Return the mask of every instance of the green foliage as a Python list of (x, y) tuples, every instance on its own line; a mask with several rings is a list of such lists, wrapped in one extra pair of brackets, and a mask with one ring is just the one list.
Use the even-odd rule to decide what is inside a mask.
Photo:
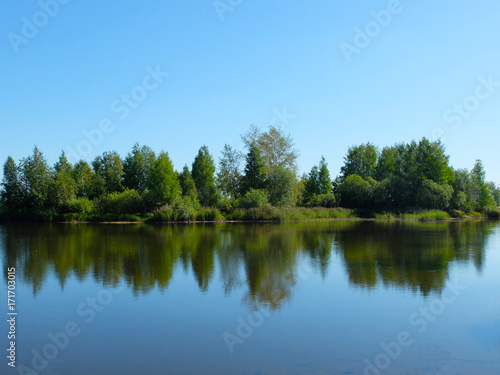
[(176, 201), (174, 207), (176, 220), (183, 221), (191, 221), (195, 220), (197, 211), (201, 208), (197, 201), (193, 201), (190, 197), (182, 197)]
[(2, 189), (0, 197), (0, 202), (6, 207), (8, 211), (15, 212), (23, 208), (22, 206), (23, 200), (23, 192), (21, 184), (19, 180), (19, 170), (16, 165), (15, 161), (9, 156), (7, 160), (4, 165), (3, 173)]
[(252, 143), (249, 147), (249, 151), (246, 157), (246, 163), (245, 167), (244, 174), (241, 181), (241, 194), (243, 195), (252, 189), (264, 189), (266, 176), (264, 164), (261, 155), (261, 151), (256, 143)]
[(94, 203), (90, 200), (87, 198), (77, 198), (79, 199), (74, 199), (67, 202), (66, 203), (63, 211), (68, 213), (83, 214), (89, 215), (93, 213), (94, 211)]
[[(336, 205), (357, 209), (348, 213), (362, 217), (394, 217), (421, 220), (445, 218), (442, 210), (448, 210), (454, 216), (463, 218), (462, 211), (471, 216), (495, 215), (500, 199), (500, 188), (492, 182), (487, 182), (482, 162), (477, 160), (472, 171), (451, 169), (443, 144), (422, 139), (418, 142), (403, 143), (384, 148), (379, 155), (376, 147), (371, 144), (351, 147), (346, 156), (341, 175), (331, 182), (325, 157), (297, 182), (294, 170), (287, 166), (293, 164), (294, 157), (293, 142), (278, 129), (272, 127), (266, 134), (253, 127), (244, 139), (249, 146), (244, 174), (240, 176), (239, 163), (241, 155), (227, 144), (219, 161), (219, 170), (216, 182), (214, 162), (206, 146), (201, 147), (190, 171), (186, 165), (180, 173), (175, 172), (168, 154), (162, 151), (157, 159), (150, 148), (136, 144), (123, 163), (117, 152), (106, 152), (95, 158), (92, 169), (86, 161), (79, 161), (73, 168), (63, 151), (53, 169), (49, 167), (42, 153), (35, 147), (32, 155), (20, 161), (19, 167), (10, 156), (5, 163), (0, 195), (0, 214), (11, 220), (108, 220), (115, 219), (138, 220), (145, 212), (148, 220), (169, 221), (220, 220), (224, 217), (245, 220), (286, 220), (343, 217)], [(134, 186), (138, 189), (123, 189), (122, 178), (124, 187)], [(308, 207), (293, 207), (297, 202)], [(265, 161), (261, 147), (266, 148)], [(348, 174), (356, 170), (362, 174)], [(428, 208), (435, 211), (420, 211)]]
[(418, 198), (417, 203), (419, 207), (429, 209), (434, 209), (443, 210), (448, 209), (453, 193), (453, 188), (449, 185), (442, 185), (435, 182), (427, 179), (423, 181), (418, 193)]
[(77, 197), (82, 198), (84, 197), (89, 198), (93, 196), (92, 192), (93, 184), (93, 172), (90, 166), (86, 161), (81, 160), (74, 165), (72, 172), (72, 176), (76, 184), (76, 193)]
[(494, 203), (496, 207), (500, 207), (500, 187), (498, 186), (493, 182), (489, 182), (486, 184), (491, 195), (494, 201)]
[(23, 191), (23, 207), (33, 210), (39, 210), (43, 209), (47, 201), (51, 180), (51, 172), (49, 167), (45, 158), (38, 148), (35, 145), (32, 156), (22, 159), (20, 165), (20, 180)]
[(449, 166), (449, 156), (446, 155), (444, 146), (439, 140), (435, 142), (431, 142), (424, 137), (418, 144), (415, 151), (415, 167), (416, 179), (421, 182), (427, 179), (442, 185), (452, 184), (454, 178), (453, 171)]
[(489, 209), (491, 210), (487, 210), (486, 213), (488, 217), (488, 218), (492, 219), (496, 219), (496, 220), (500, 219), (500, 212), (499, 210), (495, 210)]
[(94, 188), (94, 194), (97, 195), (123, 191), (122, 183), (123, 167), (123, 162), (116, 150), (111, 152), (104, 152), (101, 156), (97, 156), (92, 163), (95, 175)]
[(220, 194), (215, 182), (215, 172), (216, 168), (212, 157), (209, 152), (208, 148), (206, 146), (202, 146), (199, 151), (192, 165), (192, 175), (198, 194), (198, 199), (203, 206), (216, 206), (218, 203)]
[(369, 177), (374, 177), (378, 158), (378, 150), (372, 143), (368, 143), (357, 146), (350, 147), (344, 159), (344, 164), (341, 168), (341, 177), (343, 181), (349, 176), (354, 174), (359, 175), (362, 179), (366, 179)]
[(224, 218), (221, 213), (217, 208), (209, 207), (202, 207), (196, 212), (195, 219), (197, 221), (220, 221), (224, 219)]
[(149, 184), (150, 176), (154, 167), (156, 158), (154, 151), (147, 146), (140, 147), (137, 142), (133, 147), (132, 152), (128, 154), (123, 163), (123, 184), (125, 188), (137, 190), (141, 194), (145, 191)]
[(241, 175), (239, 167), (242, 154), (228, 145), (226, 143), (222, 152), (222, 157), (219, 158), (219, 170), (217, 174), (218, 187), (225, 196), (233, 199), (237, 198), (241, 190), (240, 183), (241, 185)]
[(197, 195), (198, 197), (196, 186), (191, 174), (187, 165), (185, 165), (182, 172), (178, 174), (179, 184), (180, 182), (181, 192), (182, 196), (186, 196), (191, 198), (192, 199), (197, 200)]
[(100, 213), (105, 214), (135, 214), (143, 212), (143, 204), (141, 196), (136, 190), (131, 190), (127, 189), (122, 192), (114, 192), (104, 196), (99, 199), (97, 203), (97, 208)]
[(477, 160), (471, 172), (472, 192), (473, 199), (476, 203), (474, 209), (481, 210), (490, 209), (495, 206), (495, 202), (487, 186), (485, 177), (485, 173), (483, 165), (481, 160)]
[(306, 205), (314, 205), (313, 201), (317, 200), (316, 196), (331, 194), (332, 192), (332, 184), (326, 161), (324, 157), (322, 157), (319, 166), (313, 166), (307, 178), (304, 183), (304, 196)]
[[(48, 194), (48, 206), (56, 208), (64, 206), (67, 202), (76, 198), (76, 183), (68, 169), (58, 169), (61, 171), (56, 174), (55, 178), (51, 182)], [(71, 167), (69, 170), (70, 172), (72, 168)]]
[(354, 174), (346, 177), (344, 181), (338, 186), (337, 190), (340, 200), (340, 206), (348, 208), (356, 208), (365, 207), (369, 201), (371, 187), (369, 182), (365, 180), (360, 176), (356, 174)]
[(59, 174), (63, 172), (70, 174), (72, 173), (73, 167), (69, 162), (66, 156), (64, 151), (63, 151), (58, 161), (55, 165), (54, 167), (56, 174)]
[(154, 199), (157, 206), (161, 206), (167, 204), (171, 204), (181, 197), (181, 190), (177, 175), (174, 170), (171, 160), (166, 152), (161, 152), (155, 161), (148, 180), (148, 187), (152, 194), (152, 198)]
[[(253, 144), (261, 151), (264, 168), (264, 172), (267, 174), (271, 173), (277, 166), (281, 165), (295, 173), (297, 172), (297, 159), (299, 155), (298, 149), (294, 148), (295, 145), (293, 140), (289, 134), (285, 134), (283, 130), (280, 127), (270, 126), (267, 132), (263, 132), (255, 126), (251, 125), (249, 130), (246, 134), (242, 135), (242, 139), (249, 150)], [(260, 187), (250, 186), (253, 188), (258, 188)]]
[(275, 206), (293, 206), (295, 203), (295, 189), (297, 182), (294, 173), (281, 165), (275, 168), (268, 176), (266, 182), (266, 189), (268, 193), (270, 203)]
[(250, 189), (244, 196), (239, 199), (238, 206), (246, 209), (255, 208), (261, 207), (268, 204), (268, 195), (266, 191), (261, 189)]
[(450, 218), (450, 216), (447, 212), (438, 210), (432, 210), (428, 211), (424, 211), (413, 213), (405, 213), (400, 215), (400, 218), (407, 220), (424, 221), (429, 221), (442, 220)]
[(309, 199), (307, 203), (307, 207), (320, 207), (331, 208), (336, 207), (336, 202), (335, 195), (331, 193), (329, 194), (315, 194), (309, 198)]

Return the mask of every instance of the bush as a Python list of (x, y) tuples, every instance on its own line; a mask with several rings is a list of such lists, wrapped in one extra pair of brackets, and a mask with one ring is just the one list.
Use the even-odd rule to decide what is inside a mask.
[(222, 220), (224, 219), (222, 215), (218, 209), (216, 208), (207, 207), (205, 208), (201, 208), (196, 214), (195, 220), (199, 221), (215, 221)]
[(418, 192), (417, 203), (419, 207), (423, 208), (434, 209), (438, 209), (442, 210), (448, 208), (453, 194), (453, 188), (449, 185), (442, 185), (430, 180), (425, 179), (423, 182)]
[(500, 211), (498, 210), (488, 210), (486, 213), (488, 217), (488, 218), (493, 219), (500, 219)]
[(370, 183), (357, 174), (347, 176), (344, 181), (337, 187), (337, 191), (340, 197), (340, 204), (342, 207), (353, 208), (357, 208), (366, 207), (369, 200), (371, 187)]
[(461, 218), (465, 217), (465, 212), (460, 210), (453, 210), (450, 212), (450, 216), (454, 218)]
[(149, 214), (146, 220), (148, 222), (171, 222), (176, 220), (177, 216), (177, 215), (172, 206), (166, 205), (157, 209)]
[(87, 198), (80, 198), (78, 199), (74, 199), (67, 202), (64, 207), (63, 210), (64, 213), (68, 213), (81, 214), (87, 215), (92, 213), (94, 210), (94, 203)]
[(247, 209), (263, 207), (264, 205), (268, 204), (268, 196), (265, 190), (258, 189), (250, 189), (244, 196), (239, 199), (238, 206)]
[(139, 193), (135, 190), (126, 190), (120, 193), (115, 192), (107, 195), (101, 198), (98, 202), (98, 209), (100, 213), (109, 214), (136, 214), (144, 211), (142, 199)]
[(197, 209), (200, 209), (199, 204), (190, 197), (184, 196), (177, 200), (174, 205), (175, 214), (178, 221), (192, 221), (196, 219)]
[(336, 202), (335, 195), (333, 194), (314, 194), (309, 198), (307, 203), (306, 206), (309, 207), (320, 207), (331, 208), (336, 207)]
[(266, 189), (268, 193), (269, 201), (273, 206), (291, 206), (295, 204), (295, 188), (297, 183), (295, 175), (292, 171), (280, 165), (273, 170), (266, 179)]

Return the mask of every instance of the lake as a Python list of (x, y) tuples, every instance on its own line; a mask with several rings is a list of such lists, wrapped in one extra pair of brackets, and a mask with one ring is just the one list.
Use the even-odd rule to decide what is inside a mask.
[[(16, 369), (10, 367), (4, 355), (0, 368), (2, 374), (257, 374), (500, 374), (500, 223), (487, 221), (424, 223), (400, 222), (341, 221), (276, 224), (149, 225), (91, 224), (1, 225), (0, 230), (4, 295), (2, 308), (6, 320), (8, 268), (15, 268), (15, 325)], [(10, 323), (4, 323), (1, 341), (5, 349), (9, 348), (8, 332)]]

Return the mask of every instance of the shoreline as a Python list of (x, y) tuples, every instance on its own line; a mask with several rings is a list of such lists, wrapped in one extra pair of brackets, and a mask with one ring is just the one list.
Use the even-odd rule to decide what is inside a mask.
[(322, 218), (300, 219), (292, 219), (279, 221), (275, 220), (210, 220), (202, 221), (198, 220), (190, 221), (167, 221), (163, 222), (133, 221), (55, 221), (51, 224), (100, 224), (104, 225), (115, 224), (122, 224), (135, 225), (140, 224), (155, 225), (190, 224), (267, 224), (303, 223), (310, 222), (360, 222), (364, 221), (373, 222), (414, 222), (427, 223), (450, 222), (456, 222), (490, 220), (487, 216), (469, 216), (461, 218), (449, 218), (427, 219), (423, 220), (419, 219), (401, 218)]

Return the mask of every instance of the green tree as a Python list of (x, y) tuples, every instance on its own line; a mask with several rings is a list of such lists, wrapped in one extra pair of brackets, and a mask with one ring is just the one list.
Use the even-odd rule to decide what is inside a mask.
[(452, 186), (454, 191), (452, 197), (450, 205), (452, 209), (462, 210), (465, 211), (469, 211), (475, 208), (476, 203), (473, 196), (473, 188), (470, 174), (467, 169), (458, 169), (454, 171), (454, 180)]
[(375, 177), (375, 173), (377, 165), (378, 155), (378, 150), (373, 144), (369, 143), (356, 146), (350, 147), (344, 159), (344, 164), (341, 168), (341, 177), (343, 182), (349, 175), (358, 174), (362, 179), (366, 179), (369, 177)]
[(295, 204), (295, 188), (297, 183), (296, 178), (294, 173), (282, 165), (280, 165), (273, 170), (268, 176), (266, 182), (266, 190), (268, 193), (270, 203), (275, 206), (291, 206)]
[(435, 142), (431, 142), (424, 137), (419, 143), (415, 151), (415, 159), (414, 161), (416, 169), (416, 177), (421, 183), (426, 179), (433, 181), (439, 184), (449, 184), (453, 183), (453, 177), (454, 179), (453, 171), (449, 165), (449, 156), (445, 154), (445, 149), (443, 144), (439, 140)]
[(218, 204), (219, 200), (219, 193), (215, 181), (215, 165), (212, 157), (209, 152), (208, 148), (206, 146), (202, 146), (199, 151), (192, 165), (192, 176), (196, 186), (200, 203), (204, 206), (214, 206)]
[(439, 184), (429, 179), (425, 179), (422, 183), (419, 189), (417, 203), (420, 208), (435, 209), (445, 210), (449, 208), (450, 202), (452, 198), (453, 192), (453, 188), (449, 185), (445, 185)]
[(397, 145), (396, 146), (388, 147), (383, 148), (379, 156), (375, 172), (375, 178), (379, 181), (392, 178), (397, 172), (397, 168), (399, 163), (400, 163), (401, 151), (405, 148)]
[(306, 203), (310, 202), (315, 196), (320, 194), (320, 190), (319, 171), (318, 166), (314, 165), (311, 169), (304, 183), (304, 196)]
[(133, 189), (142, 194), (147, 189), (148, 180), (156, 159), (154, 151), (150, 147), (146, 146), (140, 147), (137, 142), (133, 147), (132, 151), (128, 154), (123, 163), (123, 184), (126, 188)]
[(495, 204), (498, 208), (500, 205), (500, 187), (495, 184), (495, 183), (491, 181), (487, 183), (487, 185), (488, 189), (495, 202)]
[(22, 188), (24, 192), (23, 197), (24, 199), (23, 206), (29, 209), (42, 209), (47, 202), (49, 188), (51, 181), (51, 172), (45, 157), (35, 145), (32, 156), (22, 159), (20, 165), (20, 179)]
[(264, 164), (261, 156), (261, 152), (257, 144), (254, 143), (249, 146), (249, 151), (246, 157), (246, 163), (245, 167), (244, 174), (241, 181), (241, 194), (243, 195), (251, 189), (259, 190), (265, 188), (265, 184), (266, 176)]
[(370, 192), (371, 188), (370, 183), (357, 174), (353, 174), (346, 177), (344, 181), (337, 187), (337, 191), (339, 195), (340, 199), (340, 206), (348, 208), (361, 208), (366, 207), (369, 201), (370, 197)]
[(78, 198), (89, 198), (92, 196), (92, 192), (93, 172), (90, 166), (86, 161), (81, 160), (75, 164), (72, 171), (72, 176), (75, 181), (76, 185), (76, 193)]
[(229, 198), (236, 199), (241, 189), (240, 186), (241, 180), (240, 165), (240, 161), (242, 157), (241, 153), (225, 143), (222, 153), (222, 157), (219, 158), (219, 169), (217, 175), (218, 186), (222, 193)]
[(328, 169), (328, 165), (325, 159), (322, 155), (322, 157), (319, 164), (318, 171), (319, 169), (318, 176), (318, 180), (319, 194), (331, 194), (332, 192), (332, 182), (330, 176), (329, 170)]
[(473, 196), (473, 200), (476, 202), (475, 209), (479, 210), (490, 207), (494, 206), (494, 200), (486, 184), (486, 175), (484, 169), (482, 161), (478, 159), (475, 164), (471, 172), (472, 192)]
[(171, 161), (167, 153), (162, 151), (158, 156), (154, 164), (148, 184), (148, 188), (152, 193), (158, 205), (173, 204), (181, 195), (181, 190), (179, 182)]
[(21, 209), (21, 205), (23, 201), (23, 190), (19, 178), (19, 170), (14, 160), (9, 156), (6, 161), (3, 168), (3, 174), (2, 189), (0, 199), (3, 205), (10, 211), (17, 211)]
[(72, 177), (71, 174), (66, 171), (62, 171), (56, 174), (54, 178), (51, 182), (48, 195), (48, 201), (50, 206), (55, 208), (59, 208), (63, 206), (72, 200), (76, 198), (76, 183)]
[(54, 175), (50, 185), (48, 196), (48, 201), (50, 206), (56, 208), (61, 207), (71, 200), (76, 199), (76, 194), (77, 186), (72, 174), (73, 166), (68, 161), (63, 151), (58, 161), (54, 167)]
[(194, 201), (197, 201), (197, 191), (196, 186), (188, 166), (185, 165), (182, 172), (178, 174), (178, 177), (180, 184), (182, 196), (189, 197)]
[(58, 161), (54, 166), (54, 169), (57, 174), (64, 172), (70, 174), (72, 173), (73, 167), (67, 158), (64, 151), (63, 150)]
[(242, 136), (242, 140), (249, 150), (254, 143), (261, 150), (261, 154), (266, 174), (268, 174), (275, 168), (280, 165), (282, 165), (296, 174), (298, 168), (297, 165), (297, 161), (299, 154), (298, 149), (294, 148), (295, 144), (290, 134), (286, 134), (280, 127), (270, 126), (267, 132), (263, 132), (255, 126), (251, 124), (249, 131)]
[(123, 191), (122, 183), (123, 169), (123, 162), (120, 156), (115, 150), (111, 152), (104, 152), (101, 156), (97, 156), (92, 163), (93, 169), (94, 169), (95, 179), (94, 183), (96, 194), (99, 194), (99, 190), (102, 189), (104, 193), (120, 192)]
[(245, 195), (240, 198), (238, 202), (241, 207), (248, 209), (261, 207), (269, 203), (268, 193), (264, 190), (257, 189), (250, 189)]

